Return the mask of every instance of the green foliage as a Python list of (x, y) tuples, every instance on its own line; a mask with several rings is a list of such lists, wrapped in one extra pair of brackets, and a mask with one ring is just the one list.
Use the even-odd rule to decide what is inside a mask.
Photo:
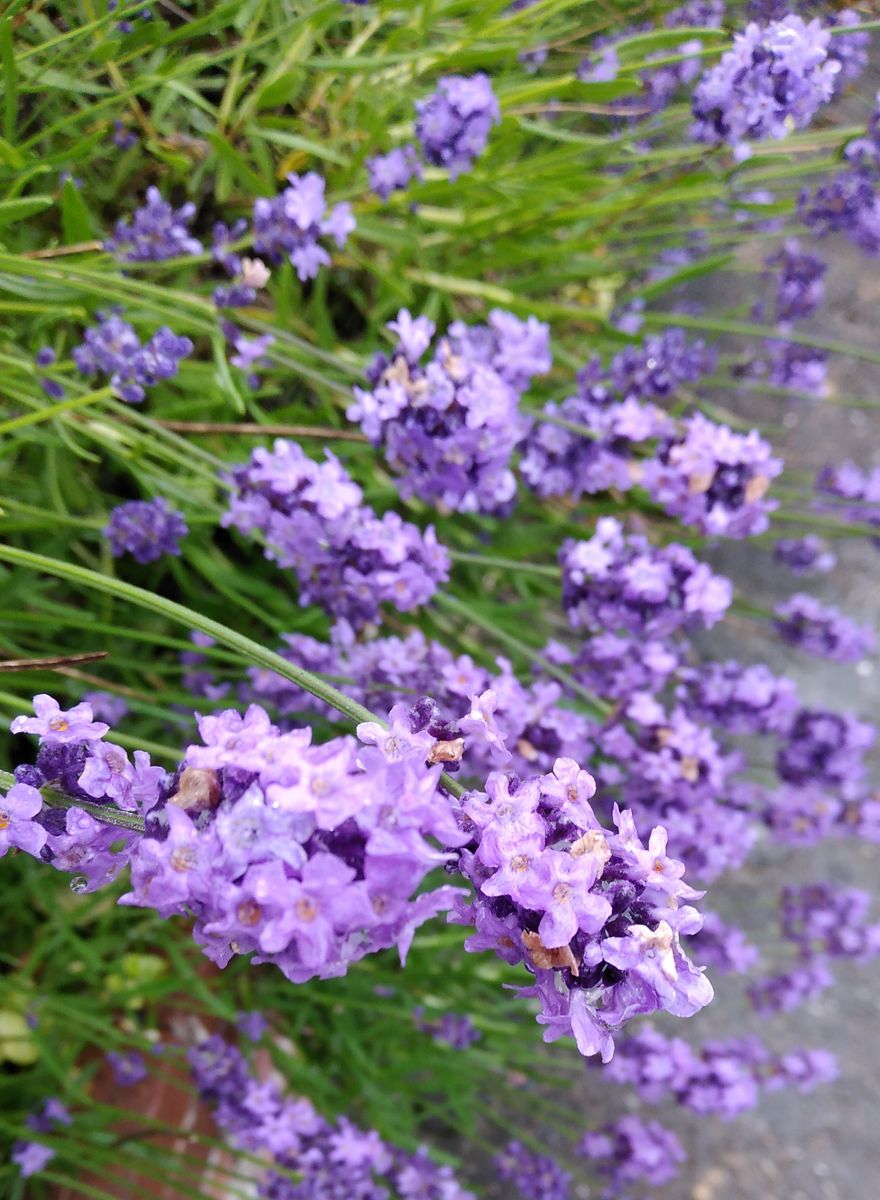
[[(330, 439), (377, 509), (398, 506), (423, 524), (430, 516), (418, 501), (401, 506), (392, 481), (343, 414), (351, 390), (402, 305), (438, 321), (481, 318), (493, 304), (552, 321), (556, 368), (529, 396), (530, 407), (569, 393), (573, 368), (628, 341), (609, 321), (611, 311), (638, 296), (651, 304), (646, 329), (678, 324), (707, 335), (726, 335), (737, 353), (766, 332), (737, 311), (674, 318), (661, 304), (675, 288), (712, 271), (722, 293), (736, 235), (730, 204), (760, 185), (775, 190), (773, 214), (787, 220), (804, 178), (849, 131), (807, 132), (740, 163), (688, 142), (686, 96), (654, 119), (647, 149), (642, 125), (612, 120), (612, 102), (630, 94), (651, 55), (671, 63), (684, 36), (702, 36), (707, 64), (727, 45), (728, 32), (653, 29), (620, 45), (621, 78), (612, 84), (578, 82), (574, 71), (594, 37), (661, 14), (670, 4), (553, 0), (512, 12), (505, 0), (380, 0), (363, 8), (285, 0), (179, 0), (123, 36), (117, 24), (142, 6), (79, 0), (60, 6), (10, 0), (0, 23), (0, 644), (4, 660), (105, 653), (99, 663), (3, 671), (0, 712), (8, 719), (44, 689), (71, 702), (93, 687), (124, 696), (130, 711), (117, 737), (172, 764), (194, 729), (180, 662), (188, 628), (211, 632), (219, 643), (205, 652), (219, 678), (236, 686), (253, 663), (295, 675), (272, 651), (284, 632), (326, 633), (325, 615), (299, 606), (289, 576), (266, 565), (259, 548), (216, 530), (224, 499), (217, 472), (249, 455), (263, 425), (300, 427), (315, 454)], [(66, 877), (11, 854), (0, 870), (5, 936), (0, 960), (0, 1154), (46, 1095), (59, 1095), (77, 1111), (76, 1132), (50, 1136), (59, 1156), (44, 1178), (70, 1180), (78, 1168), (105, 1180), (124, 1165), (197, 1197), (202, 1169), (196, 1151), (156, 1156), (149, 1142), (162, 1123), (143, 1118), (144, 1138), (116, 1138), (119, 1113), (90, 1092), (106, 1049), (153, 1046), (176, 1011), (224, 1028), (239, 1010), (258, 1008), (271, 1015), (274, 1065), (328, 1113), (347, 1112), (404, 1145), (415, 1146), (426, 1130), (479, 1142), (502, 1109), (579, 1069), (565, 1054), (540, 1053), (527, 1006), (499, 986), (517, 978), (493, 960), (461, 953), (462, 931), (435, 925), (415, 942), (405, 974), (390, 954), (364, 961), (343, 980), (292, 987), (274, 969), (236, 961), (221, 975), (207, 968), (181, 923), (113, 905), (112, 895), (72, 896)], [(331, 200), (352, 200), (358, 229), (314, 285), (302, 286), (287, 266), (274, 273), (270, 301), (239, 316), (242, 327), (276, 336), (262, 384), (254, 393), (228, 360), (210, 290), (218, 278), (209, 257), (118, 267), (100, 242), (154, 183), (173, 201), (195, 200), (200, 232), (249, 212), (255, 196), (274, 194), (288, 171), (323, 173)], [(503, 652), (527, 675), (547, 639), (560, 631), (554, 546), (591, 526), (608, 501), (541, 508), (524, 498), (513, 521), (440, 515), (437, 534), (455, 553), (450, 596), (411, 622), (485, 663)], [(489, 70), (504, 116), (473, 171), (452, 184), (439, 169), (383, 204), (368, 192), (364, 160), (410, 138), (414, 104), (442, 74)], [(69, 356), (96, 312), (116, 304), (145, 338), (163, 323), (195, 340), (197, 352), (137, 410), (80, 380)], [(173, 499), (191, 524), (181, 558), (143, 567), (110, 559), (100, 531), (118, 502), (156, 494)], [(468, 1012), (484, 1037), (468, 1052), (439, 1047), (413, 1026), (414, 1003), (431, 1013)], [(698, 228), (711, 255), (646, 286), (643, 274), (660, 249), (681, 246)], [(45, 344), (59, 355), (48, 375), (66, 388), (61, 402), (44, 395), (32, 357)], [(536, 28), (553, 51), (543, 72), (529, 76), (517, 56), (534, 48)], [(251, 425), (251, 432), (181, 432), (179, 423)], [(24, 1196), (16, 1169), (0, 1164), (0, 1193)], [(120, 151), (111, 140), (116, 120), (137, 135), (135, 146)], [(26, 750), (3, 734), (0, 765), (13, 765)], [(850, 348), (802, 336), (799, 341), (846, 354)], [(647, 508), (640, 515), (665, 537), (664, 520)], [(243, 1188), (245, 1159), (243, 1155), (229, 1181)], [(597, 702), (585, 693), (573, 701), (594, 714)], [(796, 504), (786, 516), (796, 528), (806, 520)], [(82, 1184), (82, 1195), (104, 1197), (100, 1186)]]

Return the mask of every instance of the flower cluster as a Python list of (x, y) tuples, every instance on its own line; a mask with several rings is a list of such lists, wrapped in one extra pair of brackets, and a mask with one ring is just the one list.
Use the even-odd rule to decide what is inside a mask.
[(838, 887), (827, 882), (786, 888), (782, 897), (782, 929), (785, 937), (796, 944), (805, 958), (815, 958), (819, 956), (851, 958), (858, 962), (864, 962), (880, 953), (880, 924), (869, 924), (867, 919), (872, 897), (859, 889)]
[[(818, 474), (816, 481), (816, 490), (823, 499), (820, 503), (823, 508), (828, 508), (843, 520), (863, 523), (869, 525), (880, 526), (880, 468), (864, 471), (848, 460), (835, 466), (826, 466)], [(875, 546), (880, 546), (880, 536), (871, 539)]]
[[(412, 695), (432, 695), (443, 719), (454, 720), (472, 696), (491, 696), (493, 726), (509, 750), (511, 767), (524, 774), (551, 769), (555, 758), (575, 755), (584, 744), (590, 731), (587, 717), (559, 704), (564, 689), (557, 681), (542, 680), (527, 686), (516, 677), (509, 661), (498, 657), (496, 674), (477, 664), (467, 655), (457, 656), (416, 629), (404, 637), (380, 637), (358, 642), (350, 627), (341, 622), (332, 628), (329, 644), (300, 634), (288, 635), (279, 653), (289, 660), (312, 671), (342, 680), (339, 689), (369, 708), (383, 712)], [(245, 698), (266, 704), (296, 723), (314, 711), (332, 719), (334, 714), (280, 675), (252, 667)], [(464, 751), (463, 764), (469, 774), (484, 776), (498, 763), (498, 755), (485, 740), (470, 739)]]
[(773, 339), (768, 342), (769, 358), (767, 364), (756, 364), (756, 374), (769, 370), (769, 381), (774, 386), (804, 393), (812, 397), (823, 397), (827, 391), (827, 369), (825, 353), (821, 350), (788, 340)]
[(783, 781), (796, 785), (814, 785), (840, 789), (845, 798), (856, 793), (864, 773), (864, 755), (875, 739), (872, 725), (856, 720), (852, 715), (836, 713), (828, 710), (800, 708), (795, 714), (780, 746), (776, 761), (777, 772)]
[(677, 856), (687, 860), (689, 870), (707, 883), (726, 870), (742, 865), (757, 835), (747, 814), (720, 801), (730, 788), (730, 773), (738, 763), (737, 756), (724, 753), (709, 727), (696, 723), (681, 706), (669, 711), (649, 693), (635, 692), (620, 706), (618, 713), (593, 735), (596, 753), (602, 755), (595, 771), (607, 803), (612, 796), (621, 805), (633, 810), (640, 823), (662, 822)]
[(571, 1034), (583, 1055), (600, 1054), (607, 1062), (614, 1050), (614, 1033), (634, 1016), (664, 1009), (680, 1017), (692, 1015), (712, 999), (712, 988), (705, 976), (692, 965), (680, 946), (679, 935), (699, 929), (700, 914), (687, 902), (700, 895), (682, 881), (684, 866), (666, 856), (666, 832), (655, 827), (646, 848), (639, 839), (630, 813), (615, 810), (615, 834), (600, 827), (589, 801), (596, 789), (592, 777), (572, 759), (558, 759), (552, 773), (523, 780), (494, 771), (488, 778), (485, 792), (469, 792), (462, 801), (462, 824), (469, 841), (460, 851), (459, 868), (477, 890), (473, 901), (458, 900), (449, 920), (476, 927), (464, 944), (470, 952), (491, 949), (510, 964), (524, 963), (535, 979), (519, 993), (538, 999), (547, 1042)]
[[(27, 1178), (42, 1171), (55, 1156), (55, 1151), (48, 1145), (41, 1142), (21, 1139), (12, 1146), (11, 1161), (16, 1164), (23, 1178)], [(36, 1133), (45, 1134), (60, 1126), (69, 1126), (73, 1121), (66, 1107), (56, 1098), (46, 1100), (40, 1112), (31, 1114), (26, 1120), (27, 1127)]]
[(254, 203), (252, 219), (255, 252), (276, 264), (288, 258), (301, 281), (312, 279), (318, 274), (320, 267), (330, 263), (330, 256), (320, 240), (330, 236), (341, 249), (356, 225), (349, 203), (339, 203), (328, 210), (325, 198), (325, 182), (315, 171), (302, 176), (292, 173), (287, 176), (289, 186), (273, 198), (259, 197)]
[(586, 1133), (578, 1145), (578, 1152), (598, 1165), (599, 1174), (608, 1181), (608, 1189), (602, 1194), (607, 1200), (622, 1195), (621, 1189), (636, 1183), (651, 1186), (661, 1186), (677, 1176), (679, 1164), (687, 1159), (677, 1135), (655, 1120), (646, 1121), (635, 1115), (627, 1115), (598, 1130)]
[(404, 190), (414, 178), (422, 178), (422, 165), (415, 147), (409, 144), (402, 147), (394, 148), (386, 154), (376, 155), (366, 160), (371, 190), (383, 200), (387, 200), (391, 193), (397, 190)]
[(774, 561), (790, 570), (794, 575), (803, 575), (812, 572), (827, 572), (833, 569), (836, 564), (836, 557), (822, 540), (812, 534), (799, 538), (780, 538), (774, 543), (773, 552)]
[(637, 640), (633, 637), (602, 633), (584, 641), (575, 654), (557, 642), (549, 644), (545, 652), (550, 660), (566, 667), (573, 679), (595, 695), (615, 702), (643, 691), (659, 694), (681, 667), (683, 650), (680, 643), (672, 640)]
[(756, 1013), (766, 1015), (792, 1011), (818, 996), (833, 985), (834, 977), (822, 959), (808, 959), (786, 972), (765, 976), (749, 985), (748, 994)]
[(674, 398), (681, 385), (695, 381), (710, 370), (715, 356), (700, 342), (690, 343), (681, 330), (674, 329), (648, 337), (640, 347), (627, 347), (612, 358), (606, 369), (594, 358), (577, 376), (578, 392), (558, 405), (552, 402), (545, 405), (541, 419), (529, 428), (522, 444), (520, 470), (525, 481), (542, 497), (563, 495), (575, 498), (613, 488), (624, 491), (640, 478), (641, 465), (634, 457), (634, 450), (639, 445), (672, 435), (672, 420), (654, 402)]
[(485, 148), (491, 128), (500, 121), (500, 109), (489, 79), (483, 72), (470, 76), (450, 76), (441, 78), (435, 91), (428, 98), (415, 102), (417, 116), (415, 131), (425, 157), (430, 164), (447, 169), (451, 180), (470, 170), (475, 160)]
[(819, 238), (838, 232), (844, 232), (863, 253), (873, 256), (880, 254), (880, 200), (877, 193), (877, 185), (880, 178), (880, 102), (869, 121), (865, 135), (849, 143), (844, 150), (845, 165), (842, 170), (818, 183), (814, 190), (804, 189), (799, 197), (798, 210), (801, 219), (808, 230)]
[(680, 694), (687, 710), (694, 719), (707, 720), (735, 734), (764, 734), (787, 731), (797, 705), (795, 685), (787, 678), (775, 676), (764, 664), (758, 664), (746, 667), (734, 661), (722, 663), (711, 662), (697, 668), (686, 668), (679, 674), (683, 681)]
[(812, 655), (841, 662), (857, 661), (873, 651), (875, 642), (871, 628), (860, 626), (834, 608), (825, 605), (809, 594), (798, 593), (776, 608), (775, 628), (784, 641)]
[(200, 254), (203, 249), (201, 242), (191, 234), (189, 228), (196, 211), (195, 204), (188, 202), (176, 210), (164, 199), (157, 188), (152, 186), (147, 189), (145, 204), (136, 210), (130, 220), (120, 220), (115, 227), (113, 236), (105, 242), (105, 248), (122, 261), (133, 262), (157, 261)]
[(514, 1140), (508, 1143), (502, 1152), (495, 1157), (494, 1164), (499, 1179), (514, 1186), (525, 1200), (570, 1200), (572, 1176), (559, 1165), (554, 1158), (528, 1150), (519, 1142)]
[(303, 1200), (307, 1197), (347, 1200), (383, 1200), (391, 1194), (422, 1200), (474, 1200), (474, 1196), (459, 1184), (450, 1167), (435, 1164), (423, 1148), (409, 1153), (386, 1143), (375, 1130), (362, 1130), (344, 1117), (332, 1122), (319, 1114), (307, 1098), (286, 1096), (277, 1075), (258, 1080), (239, 1050), (216, 1034), (199, 1043), (187, 1053), (196, 1090), (212, 1109), (216, 1123), (234, 1147), (258, 1156), (267, 1164), (256, 1181), (256, 1195), (263, 1200)]
[(811, 316), (820, 306), (824, 297), (824, 276), (828, 265), (818, 256), (803, 250), (796, 239), (790, 237), (778, 251), (766, 259), (765, 264), (771, 274), (768, 282), (775, 282), (774, 308), (770, 317), (776, 322), (790, 322)]
[(181, 514), (170, 508), (164, 498), (156, 498), (150, 501), (133, 501), (119, 505), (112, 510), (108, 523), (103, 532), (110, 544), (111, 553), (116, 557), (129, 553), (140, 563), (145, 564), (156, 560), (166, 554), (180, 555), (179, 541), (189, 532), (186, 523)]
[(412, 318), (406, 309), (388, 326), (398, 340), (391, 356), (378, 355), (369, 370), (370, 391), (355, 387), (355, 403), (346, 411), (373, 443), (381, 446), (392, 468), (401, 476), (400, 489), (405, 498), (413, 495), (452, 510), (494, 512), (509, 506), (517, 487), (510, 466), (511, 455), (525, 425), (518, 411), (520, 397), (534, 375), (550, 370), (549, 328), (532, 317), (525, 322), (502, 310), (492, 310), (486, 326), (469, 326), (456, 321), (434, 348), (430, 361), (421, 364), (435, 331), (434, 324), (425, 317)]
[[(95, 806), (144, 814), (156, 806), (166, 786), (166, 771), (151, 764), (148, 753), (135, 750), (132, 763), (123, 748), (103, 741), (108, 725), (94, 721), (91, 706), (83, 702), (65, 713), (51, 696), (41, 694), (34, 698), (35, 717), (18, 716), (12, 723), (11, 732), (37, 734), (40, 744), (36, 764), (16, 767), (16, 782), (2, 803), (16, 840), (14, 844), (58, 869), (75, 875), (70, 885), (77, 891), (93, 891), (111, 882), (128, 862), (136, 841), (132, 830), (94, 818)], [(47, 784), (77, 802), (66, 808), (45, 805), (39, 789)]]
[(872, 896), (858, 889), (843, 888), (827, 883), (816, 883), (785, 888), (781, 896), (782, 932), (784, 937), (796, 945), (799, 962), (790, 970), (756, 980), (748, 991), (757, 1012), (764, 1014), (790, 1011), (818, 995), (833, 985), (834, 979), (830, 966), (832, 960), (842, 958), (862, 964), (880, 954), (880, 924), (871, 924), (868, 919)]
[[(665, 108), (685, 86), (692, 84), (702, 70), (700, 54), (704, 44), (699, 38), (690, 38), (675, 46), (648, 54), (645, 61), (664, 60), (661, 65), (652, 65), (638, 73), (641, 86), (639, 93), (612, 101), (612, 107), (631, 123), (643, 120)], [(590, 55), (579, 63), (576, 77), (583, 82), (608, 82), (617, 79), (620, 70), (618, 47), (620, 42), (640, 33), (651, 32), (654, 28), (649, 21), (627, 26), (618, 36), (603, 35), (593, 41)], [(724, 0), (690, 0), (664, 14), (663, 24), (670, 29), (692, 26), (707, 28), (720, 28), (724, 18)]]
[(841, 64), (828, 55), (830, 36), (817, 19), (806, 23), (798, 15), (788, 15), (763, 27), (751, 22), (742, 33), (735, 35), (733, 48), (722, 56), (721, 62), (708, 70), (693, 93), (694, 137), (710, 143), (728, 143), (741, 153), (748, 153), (747, 142), (787, 136), (791, 129), (808, 126), (819, 107), (832, 98)]
[[(34, 718), (16, 717), (12, 732), (38, 733), (41, 741), (36, 767), (20, 767), (0, 819), (7, 841), (64, 871), (76, 871), (83, 891), (106, 885), (126, 863), (131, 867), (131, 889), (119, 903), (155, 909), (163, 918), (185, 913), (196, 916), (194, 937), (207, 956), (222, 967), (236, 954), (255, 954), (257, 962), (274, 962), (292, 982), (342, 974), (363, 955), (395, 945), (404, 959), (418, 925), (450, 907), (461, 891), (447, 884), (412, 897), (430, 871), (450, 861), (452, 848), (465, 842), (450, 801), (437, 787), (440, 768), (433, 766), (436, 737), (402, 710), (393, 710), (391, 731), (371, 723), (358, 727), (363, 745), (348, 737), (311, 747), (309, 728), (281, 734), (259, 707), (198, 718), (203, 744), (188, 746), (180, 767), (170, 777), (139, 750), (131, 764), (124, 750), (102, 740), (108, 726), (93, 721), (88, 704), (63, 713), (51, 696), (36, 697)], [(145, 821), (144, 833), (99, 820), (101, 809), (138, 813)], [(38, 787), (52, 784), (74, 802), (69, 808), (45, 808)]]
[(603, 1069), (603, 1076), (617, 1083), (631, 1085), (645, 1102), (658, 1103), (669, 1098), (701, 1115), (711, 1114), (730, 1119), (756, 1106), (762, 1090), (778, 1090), (787, 1086), (806, 1092), (835, 1078), (838, 1070), (833, 1056), (822, 1050), (800, 1050), (776, 1056), (755, 1036), (707, 1042), (699, 1051), (694, 1051), (682, 1038), (668, 1037), (649, 1027), (643, 1028), (621, 1041), (614, 1059)]
[(86, 330), (83, 342), (72, 350), (73, 359), (80, 372), (85, 375), (102, 374), (108, 376), (111, 386), (126, 403), (141, 403), (145, 398), (146, 390), (162, 380), (172, 378), (178, 373), (180, 361), (192, 353), (193, 344), (188, 337), (177, 335), (167, 327), (160, 328), (147, 343), (142, 344), (132, 326), (123, 320), (117, 312), (98, 314), (99, 324)]
[(683, 434), (665, 440), (656, 457), (644, 465), (644, 483), (653, 499), (669, 513), (706, 534), (739, 538), (762, 533), (768, 525), (767, 514), (777, 506), (765, 497), (770, 483), (782, 471), (782, 463), (772, 455), (770, 446), (754, 430), (745, 436), (696, 413), (685, 421)]
[(643, 638), (662, 638), (681, 628), (702, 624), (710, 628), (723, 616), (733, 597), (730, 581), (713, 573), (705, 563), (700, 563), (688, 548), (675, 544), (655, 548), (642, 535), (625, 536), (621, 523), (613, 517), (599, 518), (594, 536), (587, 541), (566, 541), (560, 550), (563, 607), (573, 628), (610, 633), (625, 631)]
[(449, 573), (446, 551), (437, 543), (432, 526), (422, 532), (392, 511), (379, 518), (372, 509), (361, 503), (362, 491), (328, 450), (323, 464), (310, 459), (295, 442), (278, 439), (272, 449), (256, 448), (247, 464), (234, 468), (228, 479), (232, 491), (229, 507), (221, 522), (248, 534), (259, 533), (266, 543), (266, 556), (282, 567), (294, 569), (300, 583), (300, 604), (319, 603), (329, 612), (358, 626), (377, 618), (381, 604), (388, 602), (404, 612), (426, 602)]

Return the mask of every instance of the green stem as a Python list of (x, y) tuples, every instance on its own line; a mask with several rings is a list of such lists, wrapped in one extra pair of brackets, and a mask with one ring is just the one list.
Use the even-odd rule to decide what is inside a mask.
[(488, 556), (464, 551), (448, 550), (449, 556), (453, 562), (472, 563), (489, 568), (493, 567), (518, 572), (541, 575), (558, 581), (560, 577), (560, 567), (544, 564), (538, 564), (494, 556)]
[[(144, 832), (144, 820), (135, 815), (105, 806), (90, 803), (67, 795), (47, 786), (39, 789), (44, 801), (48, 806), (68, 809), (75, 806), (81, 808), (97, 819), (107, 824), (132, 831)], [(16, 782), (14, 775), (0, 769), (0, 787), (8, 791)]]

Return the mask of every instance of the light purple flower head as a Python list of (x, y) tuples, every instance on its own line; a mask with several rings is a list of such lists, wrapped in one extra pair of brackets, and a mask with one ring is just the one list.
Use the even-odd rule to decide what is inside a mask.
[(750, 23), (743, 32), (735, 36), (733, 48), (725, 53), (719, 63), (707, 71), (693, 93), (694, 137), (712, 143), (727, 142), (740, 155), (748, 154), (748, 142), (784, 138), (791, 130), (807, 127), (818, 109), (832, 98), (841, 64), (828, 55), (830, 35), (817, 19), (806, 24), (800, 16), (788, 15), (765, 26)]
[(180, 556), (179, 540), (188, 534), (187, 523), (180, 513), (172, 509), (164, 498), (158, 497), (148, 501), (131, 501), (115, 507), (111, 512), (109, 521), (103, 532), (110, 544), (111, 552), (116, 558), (128, 553), (143, 565), (157, 560), (166, 554)]
[(314, 171), (301, 176), (292, 172), (287, 177), (289, 186), (273, 198), (259, 198), (254, 202), (253, 217), (254, 251), (276, 265), (286, 256), (295, 269), (300, 280), (306, 281), (315, 277), (322, 266), (331, 263), (325, 240), (330, 237), (339, 248), (343, 248), (356, 223), (349, 204), (343, 203), (327, 208), (324, 179)]
[(405, 499), (414, 495), (451, 511), (503, 512), (510, 508), (517, 486), (510, 466), (514, 448), (526, 425), (519, 411), (519, 401), (534, 375), (550, 370), (549, 327), (531, 317), (524, 321), (502, 310), (492, 310), (485, 326), (469, 326), (456, 321), (436, 344), (430, 361), (421, 363), (435, 328), (425, 317), (413, 318), (405, 308), (388, 327), (398, 340), (390, 358), (378, 354), (367, 375), (370, 389), (354, 388), (355, 401), (346, 412), (350, 420), (357, 421), (368, 438), (383, 449), (386, 459), (401, 478), (400, 489)]
[(417, 101), (415, 106), (417, 115), (415, 131), (427, 161), (433, 165), (447, 168), (451, 180), (470, 170), (475, 160), (485, 148), (492, 126), (500, 121), (500, 109), (488, 76), (481, 72), (471, 76), (448, 76), (439, 80), (436, 91), (426, 99)]
[(775, 628), (784, 641), (812, 655), (840, 662), (854, 662), (873, 652), (875, 645), (874, 633), (868, 626), (861, 626), (832, 607), (824, 605), (816, 597), (798, 592), (776, 608)]
[(108, 731), (109, 726), (102, 722), (94, 722), (91, 705), (83, 702), (64, 712), (57, 701), (49, 695), (39, 694), (33, 700), (35, 717), (18, 716), (11, 722), (10, 729), (13, 734), (24, 733), (37, 734), (44, 743), (58, 742), (63, 744), (98, 740)]
[(366, 160), (371, 190), (383, 200), (387, 200), (393, 191), (405, 189), (413, 179), (422, 177), (422, 166), (415, 147), (411, 145), (395, 148), (383, 155), (376, 155)]
[(266, 540), (266, 556), (285, 568), (293, 569), (300, 582), (300, 604), (319, 603), (326, 611), (359, 627), (376, 619), (384, 602), (406, 612), (427, 602), (448, 574), (449, 562), (445, 549), (438, 544), (432, 526), (422, 532), (392, 511), (381, 517), (361, 502), (362, 491), (328, 450), (321, 464), (309, 458), (296, 443), (278, 439), (272, 450), (258, 447), (247, 464), (234, 468), (229, 479), (233, 485), (229, 509), (221, 521), (247, 534), (257, 530)]
[(740, 538), (764, 532), (768, 523), (767, 515), (777, 505), (765, 498), (770, 482), (782, 471), (782, 462), (772, 455), (770, 447), (755, 430), (744, 436), (697, 413), (687, 419), (681, 434), (662, 444), (656, 457), (644, 464), (643, 481), (652, 498), (670, 514), (706, 534)]
[(189, 227), (197, 209), (191, 201), (176, 209), (164, 200), (155, 186), (147, 188), (145, 204), (136, 210), (130, 220), (119, 220), (112, 236), (105, 244), (106, 249), (121, 260), (130, 262), (153, 261), (200, 254), (203, 249), (201, 242), (190, 234)]
[(72, 350), (72, 356), (79, 371), (84, 375), (104, 374), (121, 399), (128, 403), (140, 403), (145, 399), (147, 389), (178, 374), (180, 361), (192, 353), (193, 343), (188, 337), (176, 335), (169, 327), (161, 327), (147, 343), (142, 344), (132, 326), (123, 320), (118, 312), (102, 313), (98, 312), (99, 324), (86, 330), (83, 342)]
[(561, 550), (563, 604), (572, 626), (605, 633), (626, 632), (648, 638), (664, 637), (679, 629), (700, 624), (710, 627), (723, 616), (732, 599), (732, 587), (728, 579), (714, 574), (706, 564), (698, 562), (689, 549), (675, 543), (657, 549), (642, 536), (626, 536), (619, 521), (610, 517), (599, 518), (594, 536), (588, 541), (565, 541)]

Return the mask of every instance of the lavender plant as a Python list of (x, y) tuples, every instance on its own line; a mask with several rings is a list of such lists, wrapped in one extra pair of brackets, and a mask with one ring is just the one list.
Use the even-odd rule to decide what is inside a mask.
[[(880, 835), (870, 755), (875, 735), (852, 685), (870, 672), (875, 639), (838, 571), (855, 547), (861, 580), (876, 568), (877, 466), (828, 456), (817, 475), (788, 458), (781, 431), (821, 404), (871, 408), (838, 384), (847, 356), (877, 366), (877, 349), (827, 337), (821, 324), (834, 279), (822, 241), (844, 233), (864, 255), (877, 254), (878, 111), (848, 126), (846, 105), (875, 106), (865, 81), (873, 22), (865, 6), (781, 3), (533, 4), (245, 3), (27, 5), (14, 0), (0, 17), (0, 181), (2, 708), (0, 882), (8, 928), (0, 972), (0, 1190), (15, 1196), (260, 1196), (270, 1200), (463, 1200), (478, 1195), (573, 1200), (585, 1179), (599, 1196), (672, 1196), (705, 1123), (834, 1083), (845, 1046), (794, 1045), (817, 997), (832, 1005), (880, 947), (871, 894), (823, 863), (870, 854)], [(734, 993), (754, 1023), (720, 1028)], [(755, 861), (772, 863), (772, 891), (754, 887)], [(777, 939), (758, 947), (753, 929), (772, 922)], [(772, 600), (755, 596), (754, 576), (770, 579)]]

